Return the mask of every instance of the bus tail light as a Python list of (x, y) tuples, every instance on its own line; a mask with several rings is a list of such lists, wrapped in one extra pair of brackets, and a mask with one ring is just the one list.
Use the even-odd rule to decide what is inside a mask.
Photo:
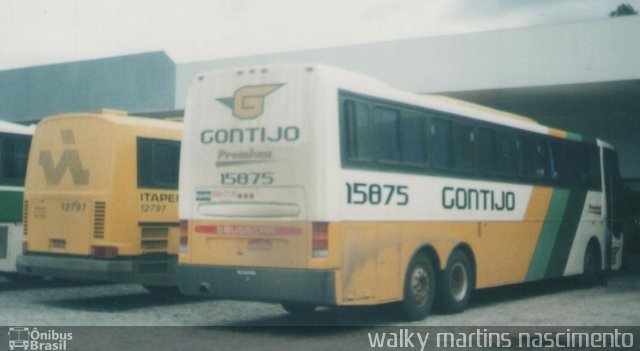
[(92, 246), (92, 256), (99, 258), (103, 258), (107, 259), (116, 258), (118, 255), (118, 248), (114, 246)]
[(186, 253), (188, 250), (188, 221), (186, 220), (181, 220), (180, 223), (180, 253)]
[(313, 222), (312, 243), (312, 257), (321, 258), (328, 256), (328, 250), (329, 246), (328, 239), (328, 222)]

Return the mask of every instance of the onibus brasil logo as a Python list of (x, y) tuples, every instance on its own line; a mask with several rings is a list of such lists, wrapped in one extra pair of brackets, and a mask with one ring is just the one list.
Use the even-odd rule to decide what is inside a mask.
[(260, 116), (264, 111), (264, 98), (285, 84), (271, 84), (269, 85), (255, 85), (242, 87), (236, 90), (233, 97), (219, 98), (218, 101), (232, 110), (232, 113), (236, 118), (244, 120), (249, 119), (254, 119)]
[(57, 332), (53, 330), (40, 331), (36, 328), (18, 327), (11, 327), (8, 332), (9, 340), (9, 349), (14, 350), (18, 349), (34, 351), (45, 350), (67, 350), (67, 342), (73, 339), (73, 336), (71, 332)]

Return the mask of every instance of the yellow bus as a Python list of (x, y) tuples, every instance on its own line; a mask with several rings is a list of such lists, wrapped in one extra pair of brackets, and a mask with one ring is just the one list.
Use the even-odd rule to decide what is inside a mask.
[(200, 75), (191, 88), (185, 112), (185, 128), (181, 158), (180, 207), (182, 249), (179, 260), (178, 285), (184, 294), (251, 300), (280, 302), (289, 313), (306, 313), (321, 305), (366, 305), (394, 303), (408, 319), (423, 319), (434, 305), (446, 312), (463, 311), (473, 290), (562, 276), (582, 275), (586, 284), (595, 284), (603, 271), (619, 268), (622, 240), (620, 229), (610, 220), (614, 204), (614, 186), (618, 180), (616, 152), (605, 142), (539, 125), (530, 119), (444, 97), (419, 95), (395, 90), (378, 81), (358, 74), (325, 66), (286, 65), (244, 69), (232, 69)]
[(24, 253), (18, 260), (18, 271), (26, 274), (70, 279), (141, 283), (150, 289), (175, 286), (175, 271), (179, 242), (179, 224), (177, 214), (177, 192), (181, 123), (128, 116), (125, 111), (103, 110), (95, 113), (61, 114), (44, 119), (38, 124), (31, 147), (25, 185), (24, 218)]

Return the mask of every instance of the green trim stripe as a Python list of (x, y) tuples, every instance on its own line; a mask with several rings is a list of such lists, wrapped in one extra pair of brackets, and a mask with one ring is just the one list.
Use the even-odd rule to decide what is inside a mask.
[(587, 190), (554, 189), (549, 206), (526, 277), (526, 281), (562, 276), (564, 272), (582, 214), (586, 197)]
[(544, 278), (552, 252), (556, 237), (561, 225), (561, 220), (565, 210), (569, 196), (569, 189), (557, 189), (553, 191), (549, 206), (536, 246), (525, 280), (530, 281)]
[(576, 133), (570, 132), (566, 132), (566, 139), (576, 141), (583, 141), (583, 139), (582, 135)]
[(569, 195), (566, 208), (562, 220), (554, 245), (546, 272), (546, 277), (558, 277), (564, 274), (570, 251), (577, 233), (578, 226), (580, 222), (587, 192), (583, 190), (572, 190)]

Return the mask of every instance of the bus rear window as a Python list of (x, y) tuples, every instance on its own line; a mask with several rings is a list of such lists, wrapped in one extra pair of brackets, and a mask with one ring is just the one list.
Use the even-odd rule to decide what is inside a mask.
[(138, 176), (138, 188), (145, 188), (170, 189), (177, 189), (178, 185), (179, 156), (180, 152), (180, 143), (176, 141), (138, 137), (137, 142)]

